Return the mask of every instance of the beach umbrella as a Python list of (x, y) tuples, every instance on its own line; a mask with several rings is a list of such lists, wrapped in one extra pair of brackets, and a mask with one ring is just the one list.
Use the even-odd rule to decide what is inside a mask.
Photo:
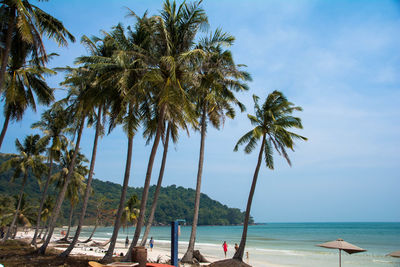
[(393, 252), (387, 255), (390, 256), (400, 258), (400, 251), (396, 251), (394, 252)]
[(316, 245), (318, 246), (326, 248), (335, 249), (339, 249), (339, 267), (341, 267), (341, 252), (342, 250), (350, 254), (367, 251), (366, 250), (351, 244), (347, 242), (342, 239), (336, 239), (338, 240), (327, 242), (322, 244)]

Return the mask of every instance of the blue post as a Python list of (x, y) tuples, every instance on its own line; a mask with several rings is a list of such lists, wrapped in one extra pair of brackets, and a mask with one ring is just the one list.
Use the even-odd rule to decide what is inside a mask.
[(178, 221), (172, 221), (171, 224), (171, 265), (178, 267)]
[(171, 265), (178, 267), (178, 230), (179, 222), (185, 222), (185, 220), (176, 220), (171, 222)]

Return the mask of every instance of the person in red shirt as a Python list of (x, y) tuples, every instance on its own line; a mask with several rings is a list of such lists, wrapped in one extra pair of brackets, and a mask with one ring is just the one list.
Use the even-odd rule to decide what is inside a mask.
[(228, 245), (227, 244), (225, 240), (222, 246), (224, 251), (225, 257), (226, 259)]

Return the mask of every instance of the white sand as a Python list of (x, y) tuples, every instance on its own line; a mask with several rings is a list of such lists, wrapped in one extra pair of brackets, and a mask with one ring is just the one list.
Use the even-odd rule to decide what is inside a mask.
[[(170, 242), (155, 240), (154, 248), (151, 250), (147, 245), (148, 262), (157, 262), (163, 263), (167, 262), (170, 258), (171, 253), (170, 248)], [(71, 253), (74, 255), (85, 255), (103, 257), (109, 246), (101, 247), (92, 242), (82, 244), (84, 243), (78, 243)], [(200, 251), (210, 262), (212, 262), (224, 259), (222, 247), (210, 244), (200, 244), (196, 245), (195, 249)], [(56, 228), (51, 241), (50, 246), (60, 251), (64, 251), (66, 247), (58, 247), (59, 244), (53, 242), (62, 238), (61, 232), (62, 228)], [(253, 262), (251, 260), (245, 260), (245, 262), (255, 267), (259, 266), (278, 267), (285, 267), (285, 265), (279, 265), (266, 262)], [(118, 241), (114, 250), (114, 255), (126, 254), (127, 250), (123, 241), (118, 240)], [(178, 257), (182, 258), (187, 248), (187, 242), (180, 242), (179, 245)], [(26, 233), (22, 231), (18, 232), (17, 238), (32, 238), (34, 234), (34, 230), (31, 230)], [(231, 258), (233, 255), (233, 251), (228, 250), (227, 258)], [(97, 243), (105, 243), (105, 240), (99, 240), (94, 238), (93, 240)], [(202, 266), (208, 265), (208, 263), (203, 263)], [(192, 265), (180, 265), (184, 267)], [(73, 230), (72, 233), (71, 238), (73, 235)]]

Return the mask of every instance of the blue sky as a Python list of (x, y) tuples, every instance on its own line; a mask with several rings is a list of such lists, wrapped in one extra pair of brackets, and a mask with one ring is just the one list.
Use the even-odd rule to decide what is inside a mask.
[[(274, 172), (261, 167), (251, 215), (259, 222), (358, 221), (400, 221), (400, 176), (399, 172), (400, 154), (398, 150), (400, 146), (400, 5), (398, 1), (291, 1), (263, 1), (205, 0), (203, 5), (209, 17), (210, 31), (220, 27), (237, 38), (232, 48), (236, 63), (246, 64), (253, 78), (250, 91), (236, 96), (247, 105), (247, 112), (239, 114), (234, 121), (227, 121), (220, 132), (210, 128), (207, 134), (202, 192), (226, 204), (244, 210), (256, 161), (256, 153), (232, 152), (236, 142), (251, 126), (245, 115), (253, 112), (252, 93), (264, 98), (273, 90), (280, 90), (295, 104), (303, 107), (304, 111), (298, 114), (303, 120), (304, 130), (299, 133), (310, 138), (308, 142), (298, 143), (295, 152), (290, 154), (294, 166), (290, 167), (281, 159), (276, 156)], [(152, 15), (162, 8), (162, 1), (136, 0), (54, 1), (40, 3), (41, 7), (63, 21), (65, 25), (79, 40), (82, 35), (100, 35), (100, 30), (108, 30), (120, 21), (126, 26), (134, 22), (126, 16), (125, 5), (140, 15), (147, 9)], [(198, 162), (199, 134), (191, 132), (189, 137), (182, 133), (179, 141), (168, 155), (164, 186), (173, 184), (194, 188)], [(95, 172), (96, 178), (122, 183), (127, 143), (124, 133), (118, 128), (100, 141)], [(150, 150), (139, 133), (135, 138), (130, 186), (143, 186), (145, 173)], [(38, 113), (28, 112), (22, 121), (9, 126), (1, 152), (15, 152), (14, 140), (34, 132), (28, 127), (40, 118), (41, 108)], [(61, 55), (51, 63), (51, 67), (72, 65), (75, 57), (85, 54), (85, 50), (78, 42), (66, 48), (59, 48), (49, 41), (47, 51), (56, 52)], [(86, 129), (82, 151), (90, 158), (94, 133), (92, 129)], [(161, 153), (159, 149), (151, 183), (156, 183)], [(58, 87), (61, 75), (48, 80), (53, 87)]]

